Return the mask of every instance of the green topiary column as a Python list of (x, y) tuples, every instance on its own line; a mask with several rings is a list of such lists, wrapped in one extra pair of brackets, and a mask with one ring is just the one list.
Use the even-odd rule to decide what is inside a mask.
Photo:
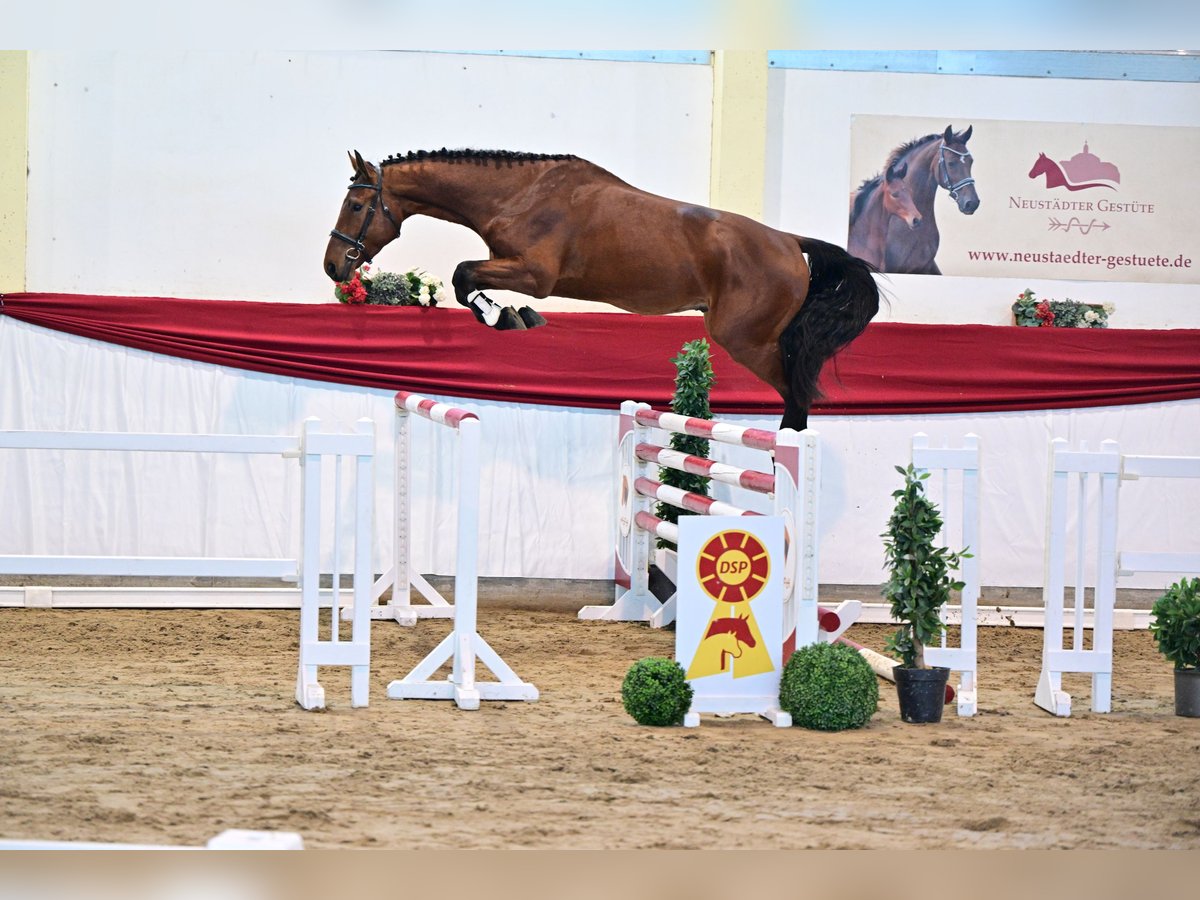
[[(713, 419), (709, 402), (709, 395), (715, 381), (711, 360), (709, 344), (702, 338), (684, 344), (679, 355), (671, 360), (677, 368), (674, 394), (671, 406), (674, 413), (685, 416), (706, 419)], [(708, 496), (709, 478), (662, 467), (659, 472), (660, 482), (683, 490)], [(671, 434), (670, 448), (691, 455), (707, 458), (709, 453), (709, 440), (689, 435)], [(677, 523), (680, 514), (690, 514), (669, 504), (659, 503), (656, 508), (656, 515), (665, 521)], [(659, 539), (656, 546), (674, 548), (670, 542)]]

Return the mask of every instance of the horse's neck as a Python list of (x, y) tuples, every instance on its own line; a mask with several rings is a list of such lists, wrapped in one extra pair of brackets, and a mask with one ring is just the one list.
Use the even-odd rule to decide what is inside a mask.
[(871, 230), (884, 228), (891, 214), (886, 208), (885, 201), (885, 186), (881, 181), (874, 189), (863, 211), (863, 217)]
[(462, 225), (480, 232), (506, 208), (511, 205), (512, 198), (532, 184), (539, 176), (538, 163), (527, 163), (509, 168), (489, 166), (484, 172), (481, 165), (469, 162), (422, 161), (385, 168), (385, 187), (406, 215), (425, 215)]
[(937, 142), (932, 142), (920, 151), (910, 164), (908, 182), (914, 203), (925, 217), (931, 217), (938, 186), (938, 155), (936, 150)]

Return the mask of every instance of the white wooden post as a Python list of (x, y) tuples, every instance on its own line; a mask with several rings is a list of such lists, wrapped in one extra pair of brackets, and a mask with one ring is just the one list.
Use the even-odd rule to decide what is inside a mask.
[[(310, 418), (303, 422), (300, 452), (302, 486), (301, 490), (300, 625), (300, 649), (296, 693), (297, 704), (308, 710), (325, 707), (325, 692), (318, 679), (319, 666), (345, 666), (351, 668), (351, 707), (367, 707), (369, 700), (371, 587), (373, 576), (372, 558), (374, 425), (368, 418), (357, 421), (355, 435), (320, 434), (318, 419)], [(335, 533), (333, 544), (335, 556), (341, 552), (340, 475), (342, 456), (355, 457), (353, 606), (350, 612), (351, 635), (348, 641), (339, 634), (340, 604), (340, 559), (333, 559), (328, 640), (320, 639), (320, 613), (321, 609), (320, 572), (321, 527), (324, 520), (321, 499), (323, 457), (329, 456), (335, 469), (334, 507), (330, 517)]]
[[(1071, 451), (1065, 439), (1054, 439), (1050, 451), (1044, 589), (1044, 639), (1042, 668), (1035, 696), (1035, 704), (1058, 716), (1070, 716), (1072, 696), (1061, 688), (1061, 675), (1066, 671), (1092, 674), (1092, 711), (1101, 712), (1111, 711), (1112, 641), (1113, 608), (1115, 604), (1117, 493), (1122, 461), (1116, 441), (1104, 441), (1099, 452)], [(1087, 482), (1090, 474), (1098, 476), (1098, 510), (1099, 518), (1091, 650), (1083, 647), (1085, 572), (1087, 505)], [(1070, 476), (1079, 480), (1077, 519), (1080, 537), (1077, 547), (1072, 649), (1063, 649), (1066, 550)]]
[(649, 570), (654, 535), (636, 523), (638, 513), (652, 513), (652, 501), (634, 488), (637, 478), (649, 477), (649, 464), (637, 457), (636, 446), (647, 441), (651, 429), (636, 420), (636, 412), (650, 408), (647, 404), (625, 401), (621, 404), (618, 425), (617, 471), (616, 475), (618, 516), (614, 555), (614, 602), (610, 605), (588, 605), (579, 610), (578, 617), (583, 620), (636, 621), (655, 621), (656, 626), (670, 622), (674, 609), (673, 597), (669, 603), (669, 616), (663, 621), (664, 605), (649, 589)]
[[(961, 547), (951, 549), (966, 549), (972, 556), (963, 560), (959, 574), (964, 584), (961, 594), (961, 623), (959, 647), (948, 647), (945, 629), (942, 634), (940, 647), (926, 647), (925, 658), (928, 665), (945, 667), (961, 673), (961, 681), (956, 692), (958, 716), (974, 716), (977, 711), (977, 610), (981, 589), (980, 581), (981, 563), (980, 438), (974, 434), (965, 435), (962, 448), (930, 448), (927, 434), (919, 433), (912, 438), (911, 460), (917, 471), (941, 471), (941, 490), (937, 501), (946, 524), (951, 515), (961, 515)], [(961, 502), (953, 505), (949, 485), (950, 471), (961, 471)], [(944, 525), (941, 537), (945, 545), (950, 542), (950, 529)], [(944, 607), (941, 616), (945, 625), (947, 612)]]

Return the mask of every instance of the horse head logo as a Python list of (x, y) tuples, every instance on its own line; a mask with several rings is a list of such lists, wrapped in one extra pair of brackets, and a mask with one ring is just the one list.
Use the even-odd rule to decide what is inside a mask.
[(1069, 160), (1055, 161), (1040, 151), (1028, 175), (1031, 180), (1045, 175), (1044, 186), (1048, 189), (1063, 187), (1072, 192), (1087, 189), (1103, 187), (1116, 190), (1120, 180), (1120, 172), (1116, 165), (1103, 161), (1089, 151), (1086, 141), (1081, 152), (1075, 155)]

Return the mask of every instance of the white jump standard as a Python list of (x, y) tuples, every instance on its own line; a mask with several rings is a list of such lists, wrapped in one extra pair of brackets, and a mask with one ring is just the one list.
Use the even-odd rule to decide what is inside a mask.
[[(412, 624), (423, 614), (445, 615), (448, 610), (454, 619), (453, 631), (406, 676), (389, 684), (386, 693), (390, 699), (452, 699), (460, 709), (478, 710), (481, 700), (538, 700), (538, 688), (521, 680), (477, 631), (477, 589), (480, 475), (480, 421), (475, 414), (405, 391), (396, 393), (396, 512), (393, 568), (376, 583), (377, 595), (390, 585), (393, 591), (391, 605), (377, 608), (403, 624)], [(457, 484), (457, 536), (454, 605), (450, 604), (410, 568), (409, 494), (412, 476), (410, 415), (417, 415), (454, 430), (458, 437)], [(409, 585), (417, 585), (432, 606), (413, 606), (409, 599)], [(498, 681), (476, 681), (476, 661), (482, 661)], [(433, 675), (449, 661), (453, 669), (444, 680), (433, 680)]]
[[(1071, 715), (1071, 695), (1062, 689), (1061, 677), (1064, 672), (1080, 672), (1092, 675), (1092, 711), (1100, 713), (1111, 712), (1114, 610), (1117, 577), (1138, 572), (1185, 573), (1200, 571), (1200, 553), (1124, 552), (1118, 550), (1118, 494), (1123, 482), (1155, 477), (1200, 479), (1200, 457), (1178, 457), (1122, 455), (1116, 441), (1103, 441), (1099, 451), (1070, 450), (1067, 440), (1057, 439), (1050, 444), (1049, 462), (1044, 589), (1045, 618), (1042, 668), (1035, 696), (1035, 704), (1059, 717)], [(1091, 648), (1084, 647), (1087, 540), (1086, 514), (1089, 485), (1095, 481), (1097, 520)], [(1075, 551), (1072, 639), (1071, 649), (1063, 648), (1067, 557), (1068, 510), (1071, 492), (1075, 494), (1077, 531)], [(1075, 491), (1070, 491), (1070, 480), (1075, 479)]]
[[(960, 541), (953, 544), (971, 554), (962, 560), (960, 573), (963, 581), (959, 647), (947, 647), (947, 632), (943, 628), (940, 646), (925, 648), (924, 654), (927, 665), (947, 668), (962, 673), (957, 693), (957, 711), (959, 716), (974, 716), (977, 710), (977, 608), (981, 590), (980, 438), (974, 434), (965, 435), (962, 448), (930, 448), (927, 434), (919, 433), (912, 438), (911, 460), (916, 470), (941, 473), (939, 478), (930, 478), (926, 483), (928, 492), (932, 485), (940, 484), (940, 496), (931, 497), (942, 511), (944, 526), (941, 535), (943, 544), (950, 545), (948, 525), (952, 519), (950, 472), (961, 472), (959, 513)], [(947, 611), (944, 606), (939, 615), (944, 626), (947, 622)]]

